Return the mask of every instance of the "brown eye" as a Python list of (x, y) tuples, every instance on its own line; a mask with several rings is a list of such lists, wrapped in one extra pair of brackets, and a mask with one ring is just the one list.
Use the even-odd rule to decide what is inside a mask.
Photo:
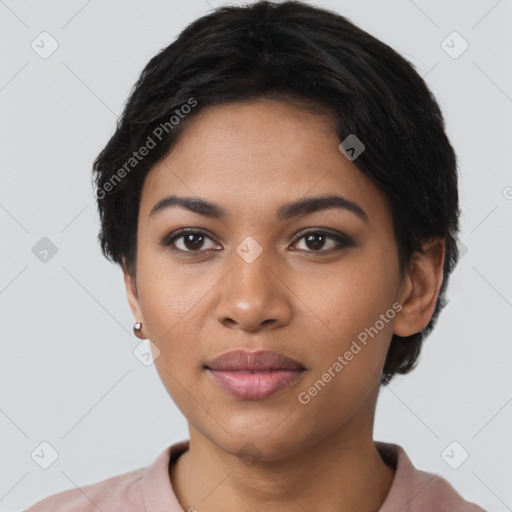
[[(335, 250), (339, 250), (354, 245), (350, 238), (320, 231), (311, 231), (304, 234), (297, 240), (300, 241), (305, 240), (304, 244), (305, 248), (299, 248), (299, 250), (305, 250), (308, 252), (329, 252)], [(326, 244), (328, 245), (326, 250), (325, 248)], [(330, 244), (326, 243), (331, 240)]]
[(196, 250), (201, 248), (204, 243), (205, 237), (202, 233), (194, 233), (192, 234), (186, 234), (181, 236), (180, 239), (183, 240), (183, 244), (187, 250)]
[[(183, 252), (199, 252), (203, 250), (213, 249), (219, 246), (211, 238), (201, 231), (188, 229), (189, 230), (182, 230), (161, 242), (161, 245), (166, 246), (172, 246), (176, 249)], [(210, 247), (204, 247), (207, 239), (211, 241)]]
[[(200, 252), (205, 252), (209, 250), (218, 250), (222, 248), (209, 236), (204, 232), (200, 230), (191, 228), (187, 228), (178, 231), (163, 239), (159, 244), (165, 247), (170, 247), (174, 250), (185, 253)], [(346, 235), (337, 235), (332, 233), (321, 231), (310, 231), (305, 233), (297, 240), (296, 245), (304, 239), (304, 247), (298, 247), (298, 249), (308, 252), (328, 253), (350, 247), (354, 245), (353, 241)], [(211, 245), (208, 247), (208, 240)]]

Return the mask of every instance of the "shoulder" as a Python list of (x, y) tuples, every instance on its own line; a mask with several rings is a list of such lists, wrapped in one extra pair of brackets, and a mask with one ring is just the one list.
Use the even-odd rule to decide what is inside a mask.
[(415, 467), (403, 448), (399, 445), (392, 443), (375, 442), (376, 446), (383, 460), (389, 465), (395, 468), (395, 476), (387, 496), (379, 512), (393, 512), (398, 509), (405, 512), (487, 512), (476, 504), (465, 500), (447, 480), (437, 474), (420, 470)]
[(25, 512), (97, 512), (101, 510), (112, 512), (134, 510), (144, 510), (141, 486), (146, 468), (142, 468), (109, 478), (96, 483), (64, 491), (45, 498), (24, 511)]
[(486, 512), (483, 508), (472, 502), (465, 500), (448, 481), (441, 476), (423, 471), (417, 471), (422, 477), (424, 485), (423, 496), (421, 501), (421, 505), (428, 510), (435, 510), (438, 512)]

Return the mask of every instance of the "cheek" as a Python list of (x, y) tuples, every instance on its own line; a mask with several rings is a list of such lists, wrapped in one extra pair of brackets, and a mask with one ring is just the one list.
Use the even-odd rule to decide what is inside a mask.
[[(322, 319), (317, 336), (317, 351), (315, 368), (308, 382), (308, 386), (315, 386), (307, 396), (317, 393), (323, 396), (319, 403), (323, 400), (339, 403), (344, 402), (347, 410), (350, 410), (354, 400), (359, 400), (378, 382), (393, 333), (393, 326), (396, 310), (393, 305), (398, 273), (383, 258), (371, 257), (361, 258), (352, 265), (341, 265), (327, 276), (316, 276), (315, 293), (309, 295), (309, 307)], [(327, 373), (323, 380), (322, 375)]]
[(179, 266), (164, 249), (151, 247), (151, 240), (144, 240), (144, 246), (141, 240), (141, 248), (138, 258), (138, 271), (137, 280), (139, 287), (139, 301), (143, 315), (154, 338), (163, 341), (178, 328), (180, 320), (186, 317), (198, 302), (201, 295), (201, 286), (198, 286), (198, 278), (188, 277), (183, 270), (183, 266)]
[[(376, 323), (392, 306), (398, 285), (398, 269), (380, 253), (373, 256), (372, 251), (367, 249), (351, 256), (338, 265), (331, 265), (327, 273), (319, 269), (312, 277), (298, 279), (295, 284), (297, 292), (316, 319), (324, 336), (332, 340), (332, 344), (340, 348)], [(382, 326), (379, 322), (380, 329), (386, 333), (393, 332), (389, 322)]]
[[(144, 329), (150, 339), (161, 350), (156, 362), (157, 368), (161, 366), (185, 384), (185, 378), (194, 378), (194, 370), (200, 363), (199, 359), (201, 322), (199, 317), (201, 313), (202, 301), (205, 291), (202, 286), (197, 286), (197, 279), (191, 279), (167, 265), (158, 261), (141, 258), (138, 277), (139, 289), (139, 303), (145, 322)], [(165, 380), (173, 379), (162, 370), (161, 375)]]
[(323, 428), (328, 430), (346, 422), (363, 406), (379, 385), (382, 370), (392, 334), (391, 314), (387, 323), (379, 319), (380, 309), (376, 308), (372, 311), (365, 309), (362, 313), (354, 309), (352, 315), (341, 315), (332, 326), (332, 330), (339, 334), (335, 337), (331, 335), (319, 340), (321, 348), (317, 350), (318, 362), (312, 370), (297, 394), (297, 400), (301, 405), (306, 422), (315, 418), (322, 418)]

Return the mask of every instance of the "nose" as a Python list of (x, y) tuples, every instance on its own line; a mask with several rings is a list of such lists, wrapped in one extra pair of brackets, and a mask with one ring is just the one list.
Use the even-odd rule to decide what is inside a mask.
[(292, 314), (290, 299), (293, 295), (288, 284), (282, 268), (273, 260), (264, 256), (265, 250), (254, 261), (248, 262), (235, 253), (231, 261), (231, 269), (224, 278), (216, 308), (216, 316), (218, 321), (227, 327), (253, 332), (263, 329), (272, 329), (286, 325), (290, 321)]

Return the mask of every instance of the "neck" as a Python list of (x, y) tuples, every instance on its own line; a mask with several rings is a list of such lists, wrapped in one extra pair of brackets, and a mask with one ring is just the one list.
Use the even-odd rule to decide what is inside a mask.
[(354, 421), (318, 443), (304, 445), (300, 451), (275, 459), (263, 458), (247, 462), (235, 453), (230, 453), (210, 441), (194, 428), (190, 427), (190, 449), (179, 457), (171, 469), (170, 476), (175, 494), (185, 510), (216, 512), (231, 510), (250, 512), (263, 509), (269, 512), (292, 512), (308, 510), (330, 510), (360, 512), (378, 512), (388, 493), (394, 477), (394, 470), (384, 463), (372, 439), (373, 420), (368, 425), (368, 416), (361, 410), (360, 421)]

